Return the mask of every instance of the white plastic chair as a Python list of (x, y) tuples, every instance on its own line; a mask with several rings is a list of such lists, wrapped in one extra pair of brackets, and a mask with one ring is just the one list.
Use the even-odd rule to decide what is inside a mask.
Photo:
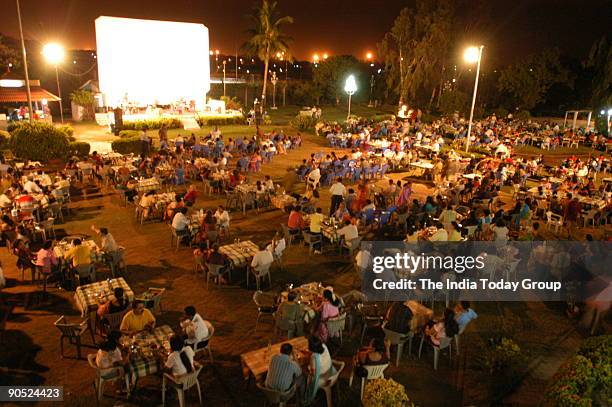
[(346, 312), (338, 316), (328, 319), (326, 323), (328, 331), (328, 338), (340, 337), (340, 344), (342, 344), (342, 334), (346, 324)]
[(96, 361), (96, 354), (88, 354), (87, 359), (90, 367), (93, 368), (95, 372), (95, 376), (93, 384), (96, 392), (96, 397), (98, 402), (101, 400), (104, 394), (104, 387), (106, 382), (114, 382), (122, 379), (126, 375), (121, 374), (122, 368), (118, 367), (114, 369), (115, 373), (104, 375), (101, 373), (101, 369), (97, 366)]
[(209, 321), (205, 320), (204, 322), (208, 329), (208, 336), (204, 338), (199, 342), (194, 345), (195, 357), (207, 351), (209, 356), (211, 364), (214, 362), (212, 353), (211, 344), (211, 340), (214, 334), (215, 329), (213, 325)]
[(547, 219), (546, 226), (548, 230), (551, 226), (555, 228), (555, 233), (558, 233), (559, 229), (559, 228), (563, 227), (564, 222), (562, 216), (555, 214), (551, 211), (547, 211), (546, 214)]
[(400, 360), (403, 352), (403, 346), (407, 341), (409, 345), (409, 356), (411, 355), (412, 347), (412, 342), (414, 334), (412, 331), (405, 334), (400, 333), (390, 330), (386, 328), (382, 328), (385, 334), (385, 339), (389, 341), (391, 345), (397, 345), (396, 366), (399, 367)]
[[(250, 268), (250, 274), (253, 274), (256, 280), (256, 288), (258, 292), (260, 290), (261, 280), (267, 276), (268, 277), (270, 288), (271, 286), (271, 282), (270, 267), (272, 263), (262, 266), (258, 266), (258, 269)], [(248, 290), (249, 276), (247, 273), (247, 288)]]
[(296, 388), (295, 384), (290, 387), (287, 391), (283, 392), (268, 388), (262, 383), (257, 383), (257, 387), (263, 392), (268, 402), (279, 407), (285, 407), (287, 402), (293, 398), (296, 392)]
[(326, 396), (326, 403), (327, 407), (333, 407), (332, 400), (332, 390), (338, 380), (340, 374), (343, 370), (345, 366), (345, 362), (337, 361), (332, 359), (332, 364), (337, 372), (334, 375), (329, 377), (324, 385), (319, 388), (324, 391)]
[[(380, 379), (384, 378), (384, 372), (389, 365), (388, 362), (387, 364), (377, 365), (365, 365), (361, 366), (367, 371), (367, 376), (360, 379), (361, 381), (360, 400), (363, 400), (363, 396), (366, 380)], [(354, 375), (354, 368), (349, 379), (349, 387), (351, 387), (353, 381)]]
[(162, 405), (165, 406), (165, 394), (168, 383), (176, 390), (179, 400), (180, 407), (185, 407), (185, 391), (195, 386), (197, 387), (199, 400), (199, 404), (202, 405), (202, 397), (200, 385), (198, 379), (198, 377), (203, 367), (194, 362), (194, 371), (178, 378), (168, 373), (164, 373), (162, 385)]
[[(434, 370), (437, 370), (439, 355), (440, 351), (447, 348), (449, 349), (449, 360), (453, 359), (452, 358), (452, 338), (445, 337), (440, 339), (440, 345), (438, 346), (434, 345), (430, 343), (434, 351)], [(425, 335), (422, 335), (421, 342), (419, 348), (419, 358), (420, 358), (423, 345), (425, 339)]]

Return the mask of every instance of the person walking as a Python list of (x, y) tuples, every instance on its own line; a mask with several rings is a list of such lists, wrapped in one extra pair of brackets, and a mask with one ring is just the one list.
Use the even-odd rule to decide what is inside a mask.
[(338, 208), (341, 202), (343, 202), (347, 190), (346, 189), (342, 182), (342, 178), (338, 177), (336, 181), (330, 188), (331, 197), (330, 216), (334, 214)]

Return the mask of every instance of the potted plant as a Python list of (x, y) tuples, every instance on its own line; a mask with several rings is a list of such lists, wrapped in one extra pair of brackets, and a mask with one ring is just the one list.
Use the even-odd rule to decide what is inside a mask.
[(375, 379), (367, 382), (364, 390), (364, 394), (362, 402), (364, 407), (413, 407), (414, 405), (409, 399), (406, 393), (404, 386), (391, 379)]

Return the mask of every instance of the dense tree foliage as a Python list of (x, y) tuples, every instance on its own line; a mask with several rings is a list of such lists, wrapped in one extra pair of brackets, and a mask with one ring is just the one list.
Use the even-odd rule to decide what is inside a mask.
[(603, 106), (607, 107), (612, 105), (612, 44), (605, 36), (593, 44), (588, 57), (584, 65), (592, 77), (592, 96), (590, 101), (593, 108), (598, 108)]
[(336, 103), (340, 103), (341, 97), (345, 96), (344, 87), (346, 78), (351, 74), (355, 75), (358, 86), (357, 97), (367, 94), (368, 79), (365, 74), (364, 69), (364, 64), (352, 56), (344, 55), (333, 56), (322, 62), (314, 69), (313, 78), (314, 86), (318, 90), (325, 101)]
[(433, 98), (440, 83), (445, 67), (448, 62), (453, 28), (453, 2), (449, 0), (417, 0), (415, 8), (404, 8), (396, 19), (390, 31), (378, 46), (378, 51), (384, 62), (388, 91), (388, 97), (398, 96), (400, 103), (409, 100), (414, 101), (421, 92), (431, 92), (430, 103)]
[(18, 50), (8, 45), (3, 39), (2, 35), (0, 35), (0, 73), (4, 72), (10, 63), (14, 69), (19, 68), (21, 64), (21, 56)]
[(567, 69), (561, 65), (559, 51), (555, 49), (548, 49), (539, 54), (530, 56), (525, 59), (506, 68), (502, 71), (499, 80), (499, 89), (512, 95), (516, 106), (522, 109), (530, 110), (538, 104), (543, 101), (546, 94), (553, 84), (569, 80), (569, 73)]
[(285, 52), (288, 56), (291, 38), (282, 32), (283, 26), (293, 23), (293, 18), (289, 16), (285, 16), (281, 17), (277, 8), (277, 3), (266, 0), (262, 0), (261, 6), (254, 9), (252, 14), (249, 16), (252, 22), (252, 26), (247, 32), (250, 38), (243, 46), (244, 51), (250, 56), (256, 56), (264, 62), (264, 67), (263, 84), (261, 98), (262, 105), (265, 105), (265, 99), (270, 59), (278, 52)]

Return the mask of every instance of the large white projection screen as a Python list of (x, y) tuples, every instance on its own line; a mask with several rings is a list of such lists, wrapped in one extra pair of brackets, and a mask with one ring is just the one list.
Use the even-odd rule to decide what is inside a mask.
[(182, 99), (188, 103), (193, 100), (198, 108), (205, 104), (205, 95), (210, 89), (209, 46), (208, 28), (201, 24), (122, 18), (102, 16), (95, 20), (97, 51), (97, 57), (100, 91), (104, 94), (107, 107), (119, 107), (127, 101), (143, 106), (156, 104), (167, 105)]

